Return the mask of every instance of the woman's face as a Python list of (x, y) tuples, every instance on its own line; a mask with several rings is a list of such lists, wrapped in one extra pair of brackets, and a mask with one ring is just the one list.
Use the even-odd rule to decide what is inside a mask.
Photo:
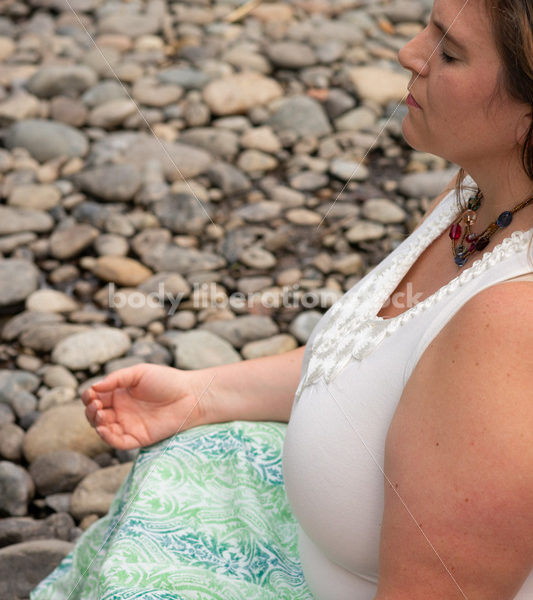
[(492, 34), (489, 17), (481, 0), (435, 0), (430, 22), (427, 27), (405, 46), (399, 53), (400, 63), (413, 74), (409, 89), (419, 107), (408, 103), (409, 111), (403, 122), (404, 137), (413, 148), (439, 155), (465, 168), (481, 163), (490, 164), (516, 150), (518, 141), (527, 129), (530, 107), (511, 98), (505, 90), (497, 87), (499, 73), (502, 65)]

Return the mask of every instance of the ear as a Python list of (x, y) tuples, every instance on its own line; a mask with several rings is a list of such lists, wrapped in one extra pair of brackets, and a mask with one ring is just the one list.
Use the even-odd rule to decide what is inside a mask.
[(533, 113), (530, 108), (523, 115), (519, 120), (517, 124), (516, 131), (516, 140), (519, 146), (522, 146), (525, 140), (526, 136), (529, 131), (533, 121)]

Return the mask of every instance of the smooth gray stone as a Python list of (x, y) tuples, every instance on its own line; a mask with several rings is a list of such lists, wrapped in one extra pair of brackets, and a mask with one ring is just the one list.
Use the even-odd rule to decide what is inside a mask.
[(141, 186), (141, 179), (139, 170), (132, 165), (126, 164), (119, 164), (117, 165), (107, 165), (84, 171), (74, 177), (74, 181), (80, 186), (81, 190), (102, 200), (110, 202), (126, 202), (132, 200), (135, 194)]
[(89, 458), (82, 454), (69, 450), (59, 450), (39, 457), (29, 466), (29, 473), (32, 478), (39, 493), (44, 496), (55, 493), (66, 492), (73, 491), (76, 486), (85, 476), (99, 468), (99, 465)]
[(25, 542), (32, 540), (55, 538), (67, 541), (70, 535), (70, 529), (74, 527), (74, 522), (71, 516), (65, 512), (51, 515), (45, 519), (35, 519), (27, 517), (11, 517), (0, 520), (0, 548), (10, 545)]
[(45, 539), (25, 542), (8, 546), (0, 550), (0, 598), (12, 600), (25, 600), (33, 588), (52, 571), (73, 548), (73, 544), (65, 541), (53, 539)]
[(152, 268), (157, 272), (166, 271), (175, 271), (181, 274), (185, 274), (197, 271), (211, 271), (219, 269), (226, 265), (224, 258), (216, 254), (187, 248), (182, 248), (175, 245), (171, 245), (159, 244), (147, 250), (142, 256), (143, 263)]
[(0, 206), (0, 235), (16, 234), (22, 232), (33, 232), (37, 233), (50, 231), (54, 225), (54, 220), (51, 215), (46, 212), (29, 208), (5, 206)]
[(279, 333), (279, 329), (275, 322), (269, 317), (265, 316), (246, 315), (227, 320), (219, 320), (206, 323), (201, 325), (200, 329), (209, 331), (229, 341), (235, 347), (239, 349), (244, 345), (249, 342), (268, 338)]
[(167, 344), (173, 350), (175, 367), (192, 370), (233, 363), (241, 361), (242, 359), (238, 352), (233, 348), (229, 342), (217, 335), (209, 331), (203, 330), (194, 330), (185, 332), (169, 331), (159, 338), (162, 342)]
[(23, 516), (27, 514), (27, 506), (29, 502), (33, 497), (35, 488), (31, 478), (23, 468), (8, 461), (0, 461), (0, 515), (17, 516)]
[(248, 177), (238, 169), (229, 163), (221, 162), (217, 162), (211, 166), (208, 172), (208, 176), (213, 184), (218, 187), (227, 195), (241, 194), (247, 191), (251, 188), (251, 183)]
[(27, 261), (12, 258), (0, 259), (0, 306), (7, 306), (18, 303), (25, 300), (28, 296), (38, 288), (40, 275), (39, 270), (35, 265)]
[(81, 132), (65, 124), (41, 119), (29, 119), (14, 124), (7, 130), (4, 140), (6, 147), (10, 149), (21, 147), (26, 148), (34, 158), (40, 162), (45, 162), (63, 155), (70, 157), (82, 157), (86, 155), (89, 147), (87, 139)]
[(96, 72), (84, 65), (51, 65), (42, 67), (31, 77), (27, 84), (28, 90), (37, 97), (48, 99), (60, 95), (65, 95), (69, 96), (76, 95), (96, 84), (97, 80)]
[(22, 392), (27, 392), (32, 393), (38, 388), (40, 381), (39, 377), (36, 375), (27, 371), (3, 369), (0, 372), (0, 402), (10, 405), (17, 393)]
[(154, 205), (154, 213), (158, 217), (160, 224), (174, 233), (179, 234), (200, 234), (211, 220), (212, 206), (200, 201), (195, 197), (190, 194), (180, 193), (158, 202)]
[(187, 68), (171, 67), (160, 71), (157, 75), (158, 79), (164, 83), (176, 84), (187, 90), (193, 89), (200, 90), (211, 80), (210, 76), (203, 72)]
[(282, 132), (291, 131), (299, 136), (312, 136), (321, 137), (332, 132), (332, 127), (322, 106), (315, 100), (306, 96), (294, 96), (283, 101), (279, 109), (268, 119), (266, 124), (271, 126), (276, 131)]

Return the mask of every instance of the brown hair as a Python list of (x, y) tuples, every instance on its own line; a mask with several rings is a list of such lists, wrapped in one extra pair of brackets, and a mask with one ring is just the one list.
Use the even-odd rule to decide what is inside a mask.
[[(503, 66), (500, 73), (496, 92), (503, 89), (515, 99), (530, 105), (533, 113), (533, 6), (530, 0), (484, 0), (491, 22), (493, 35)], [(521, 152), (523, 169), (528, 176), (533, 182), (533, 118), (524, 140)], [(458, 175), (456, 188), (459, 207), (463, 210), (467, 207), (462, 206), (460, 191), (462, 182), (466, 174), (462, 168)]]

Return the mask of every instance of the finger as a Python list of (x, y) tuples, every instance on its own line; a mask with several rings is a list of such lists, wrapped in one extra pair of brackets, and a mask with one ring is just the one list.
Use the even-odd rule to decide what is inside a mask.
[(96, 392), (106, 392), (111, 391), (117, 388), (126, 388), (137, 384), (137, 383), (140, 378), (139, 364), (133, 366), (120, 369), (109, 374), (103, 379), (93, 384), (92, 387)]
[(89, 388), (85, 390), (84, 391), (81, 395), (82, 402), (87, 406), (91, 403), (94, 398), (95, 392), (91, 389), (93, 388)]
[(94, 427), (95, 423), (96, 412), (102, 408), (101, 403), (97, 400), (95, 400), (86, 406), (85, 413), (86, 417), (91, 425)]
[(108, 408), (108, 407), (112, 406), (115, 392), (96, 392), (95, 390), (94, 394), (93, 399), (97, 399), (101, 403), (102, 407)]
[(115, 433), (112, 428), (105, 426), (99, 426), (95, 428), (97, 432), (104, 441), (111, 446), (123, 450), (128, 450), (140, 447), (141, 445), (137, 439), (128, 434)]

